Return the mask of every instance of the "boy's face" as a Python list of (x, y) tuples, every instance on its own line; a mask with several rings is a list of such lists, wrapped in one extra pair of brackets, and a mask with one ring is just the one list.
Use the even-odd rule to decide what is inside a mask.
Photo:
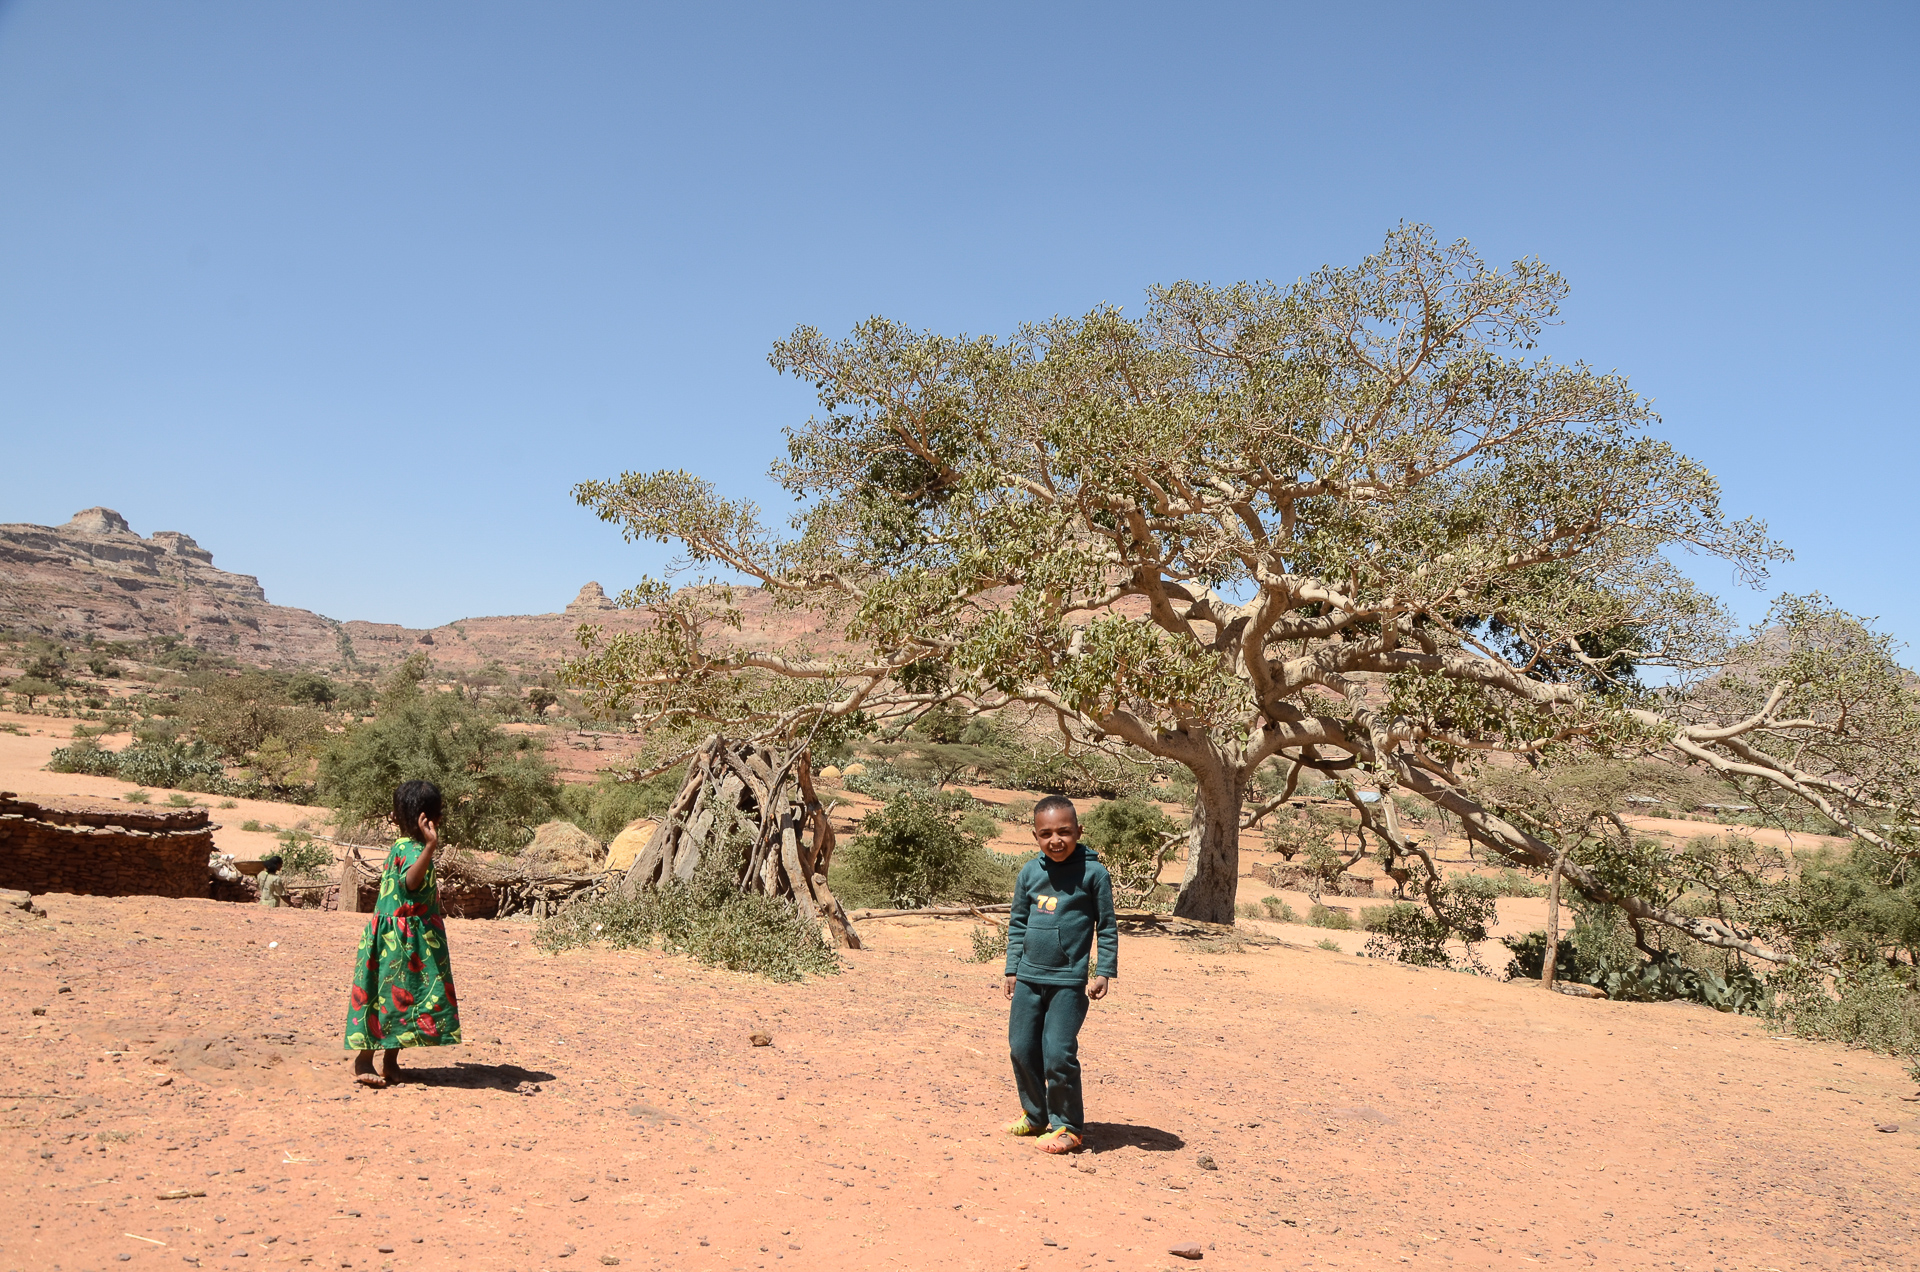
[(1073, 811), (1069, 809), (1051, 808), (1035, 814), (1033, 832), (1036, 843), (1049, 859), (1056, 862), (1064, 861), (1075, 849), (1081, 836), (1081, 828)]

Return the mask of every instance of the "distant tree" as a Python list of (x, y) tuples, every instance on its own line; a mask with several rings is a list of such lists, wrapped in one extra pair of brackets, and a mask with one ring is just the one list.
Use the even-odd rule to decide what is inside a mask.
[(25, 699), (29, 711), (33, 706), (36, 698), (53, 695), (59, 691), (59, 686), (38, 676), (28, 675), (14, 679), (9, 686), (14, 694)]
[(530, 714), (536, 717), (543, 716), (547, 709), (558, 703), (558, 696), (554, 690), (542, 685), (534, 685), (525, 692), (525, 700)]
[(337, 700), (339, 694), (332, 682), (324, 676), (303, 672), (293, 677), (286, 690), (286, 698), (292, 703), (325, 709)]
[(387, 828), (393, 791), (403, 780), (426, 779), (439, 785), (447, 804), (446, 840), (454, 846), (512, 853), (525, 844), (534, 827), (560, 812), (560, 788), (534, 740), (510, 735), (495, 726), (492, 716), (456, 693), (440, 693), (422, 685), (430, 669), (424, 657), (408, 659), (382, 686), (376, 718), (332, 737), (320, 757), (317, 787), (344, 830)]
[[(1711, 474), (1647, 432), (1657, 419), (1621, 376), (1532, 354), (1566, 287), (1536, 260), (1497, 269), (1420, 227), (1402, 227), (1356, 268), (1322, 270), (1291, 286), (1179, 284), (1155, 290), (1138, 320), (1109, 308), (1026, 327), (1011, 341), (923, 334), (874, 318), (837, 343), (806, 327), (774, 348), (772, 364), (817, 386), (822, 413), (790, 432), (774, 477), (801, 503), (788, 537), (686, 472), (631, 473), (578, 486), (576, 496), (628, 536), (677, 544), (690, 566), (750, 577), (779, 603), (821, 612), (838, 642), (833, 649), (756, 649), (735, 636), (741, 617), (729, 587), (643, 584), (621, 599), (652, 614), (644, 631), (588, 634), (569, 675), (606, 708), (628, 710), (682, 754), (704, 730), (799, 737), (855, 718), (904, 722), (947, 703), (982, 712), (1021, 702), (1049, 712), (1075, 748), (1129, 749), (1190, 770), (1197, 796), (1177, 914), (1232, 922), (1241, 829), (1286, 799), (1303, 775), (1331, 780), (1387, 857), (1417, 861), (1428, 906), (1449, 913), (1430, 847), (1402, 832), (1394, 799), (1360, 800), (1367, 788), (1431, 803), (1507, 862), (1544, 871), (1566, 835), (1588, 836), (1564, 876), (1584, 896), (1719, 948), (1784, 959), (1736, 920), (1664, 904), (1665, 889), (1602, 860), (1613, 842), (1582, 809), (1536, 818), (1485, 790), (1493, 755), (1546, 765), (1589, 754), (1679, 753), (1777, 801), (1801, 801), (1874, 843), (1913, 843), (1917, 717), (1883, 646), (1854, 621), (1807, 602), (1781, 614), (1790, 655), (1769, 661), (1731, 646), (1725, 613), (1673, 564), (1681, 552), (1713, 555), (1754, 581), (1781, 552), (1758, 524), (1727, 519)], [(1278, 768), (1281, 792), (1246, 807), (1262, 766)]]

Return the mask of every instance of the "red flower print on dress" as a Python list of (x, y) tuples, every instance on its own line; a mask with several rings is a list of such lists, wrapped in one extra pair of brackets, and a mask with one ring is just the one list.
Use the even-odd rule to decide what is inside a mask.
[(366, 1006), (369, 1000), (368, 994), (361, 986), (356, 985), (351, 988), (350, 997), (352, 1007), (356, 1009)]
[(403, 1011), (411, 1007), (414, 1002), (414, 996), (407, 990), (399, 986), (393, 986), (390, 992), (394, 1010)]
[(368, 1010), (366, 1017), (368, 1032), (375, 1041), (384, 1039), (384, 1032), (381, 1025), (379, 1008), (373, 1008)]
[(433, 1017), (426, 1013), (422, 1013), (415, 1018), (415, 1024), (422, 1033), (431, 1038), (438, 1037), (438, 1029)]
[(408, 969), (416, 974), (423, 970), (423, 963), (417, 953), (409, 954), (408, 961)]
[(397, 929), (401, 937), (406, 938), (411, 936), (409, 928), (408, 919), (404, 916), (398, 916), (396, 920)]

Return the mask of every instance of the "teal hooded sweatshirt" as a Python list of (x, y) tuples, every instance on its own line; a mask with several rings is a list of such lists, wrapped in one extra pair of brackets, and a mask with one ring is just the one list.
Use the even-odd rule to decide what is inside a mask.
[(1065, 860), (1055, 864), (1042, 853), (1027, 862), (1018, 875), (1010, 914), (1006, 974), (1035, 985), (1084, 986), (1089, 978), (1089, 957), (1098, 943), (1097, 963), (1092, 974), (1109, 977), (1117, 976), (1117, 930), (1109, 872), (1096, 855), (1083, 847), (1077, 847)]

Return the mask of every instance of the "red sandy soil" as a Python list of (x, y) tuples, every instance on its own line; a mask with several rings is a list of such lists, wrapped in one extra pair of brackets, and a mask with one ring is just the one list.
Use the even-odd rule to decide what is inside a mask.
[(1754, 1268), (1911, 1267), (1920, 1104), (1892, 1060), (1768, 1036), (1755, 1021), (1689, 1006), (1582, 1001), (1481, 978), (1275, 945), (1234, 953), (1163, 937), (1122, 937), (1119, 980), (1082, 1032), (1090, 1126), (1086, 1152), (1052, 1159), (996, 1132), (1013, 1114), (997, 969), (966, 962), (967, 924), (920, 919), (863, 925), (872, 949), (847, 955), (844, 974), (784, 987), (653, 952), (538, 953), (523, 922), (449, 921), (467, 1045), (405, 1054), (409, 1080), (386, 1092), (354, 1089), (340, 1044), (347, 970), (363, 917), (172, 899), (41, 897), (48, 916), (0, 915), (0, 1268), (223, 1267), (574, 1269), (578, 1267), (1115, 1269), (1184, 1267), (1168, 1247), (1195, 1240), (1212, 1268), (1463, 1266)]

